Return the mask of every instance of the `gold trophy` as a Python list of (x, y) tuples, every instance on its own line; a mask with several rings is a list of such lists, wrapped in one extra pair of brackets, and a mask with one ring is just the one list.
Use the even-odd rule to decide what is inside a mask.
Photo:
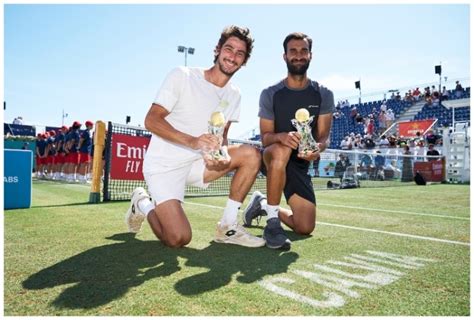
[(292, 125), (296, 128), (298, 133), (300, 134), (301, 138), (298, 148), (298, 152), (306, 155), (309, 152), (314, 152), (319, 150), (318, 146), (312, 135), (312, 133), (310, 125), (313, 120), (314, 116), (310, 116), (309, 112), (306, 108), (301, 108), (296, 111), (295, 115), (295, 119), (291, 120)]
[(226, 122), (223, 112), (216, 111), (211, 114), (211, 118), (209, 122), (208, 131), (211, 134), (218, 137), (219, 143), (219, 149), (215, 150), (203, 150), (205, 158), (211, 160), (230, 160), (230, 157), (225, 146), (222, 146), (223, 140), (223, 134)]

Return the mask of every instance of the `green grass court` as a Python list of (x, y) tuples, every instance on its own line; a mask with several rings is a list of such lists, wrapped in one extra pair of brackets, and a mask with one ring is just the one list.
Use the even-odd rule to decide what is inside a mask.
[[(436, 185), (317, 191), (318, 211), (316, 230), (308, 238), (287, 231), (293, 243), (291, 251), (284, 252), (261, 248), (254, 249), (211, 243), (226, 197), (187, 198), (184, 206), (193, 227), (193, 240), (186, 249), (168, 249), (156, 240), (147, 224), (136, 237), (126, 232), (124, 218), (129, 202), (88, 204), (89, 190), (87, 186), (38, 181), (33, 184), (33, 205), (31, 209), (4, 211), (4, 312), (5, 316), (108, 315), (251, 316), (315, 316), (320, 315), (343, 316), (470, 316), (470, 222), (469, 185)], [(256, 235), (262, 235), (264, 220), (250, 231)]]

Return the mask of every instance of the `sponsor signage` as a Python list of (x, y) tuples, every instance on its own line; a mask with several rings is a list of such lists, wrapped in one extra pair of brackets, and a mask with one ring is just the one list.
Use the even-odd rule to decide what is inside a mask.
[(33, 153), (29, 150), (18, 150), (4, 149), (4, 209), (9, 209), (28, 208), (31, 206), (32, 192), (32, 173)]
[(442, 182), (444, 175), (444, 161), (429, 161), (427, 162), (415, 162), (413, 170), (415, 175), (418, 171), (428, 183), (428, 181), (437, 182)]
[(417, 121), (398, 122), (399, 128), (399, 135), (403, 137), (416, 137), (416, 133), (419, 132), (423, 134), (429, 129), (434, 122), (436, 120), (421, 120)]
[(142, 173), (143, 165), (143, 160), (150, 141), (150, 137), (133, 136), (122, 134), (112, 134), (112, 143), (111, 168), (110, 175), (111, 179), (126, 180), (145, 180)]

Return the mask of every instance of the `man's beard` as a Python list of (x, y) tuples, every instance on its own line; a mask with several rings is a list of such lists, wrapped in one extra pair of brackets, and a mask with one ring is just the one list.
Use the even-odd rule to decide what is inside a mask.
[(290, 61), (285, 62), (287, 63), (287, 68), (289, 73), (293, 75), (305, 75), (310, 64), (310, 60), (307, 60), (307, 61), (305, 64), (297, 66), (293, 65)]
[(217, 59), (219, 70), (224, 74), (229, 77), (232, 77), (240, 68), (241, 67), (237, 67), (234, 71), (230, 72), (225, 70), (225, 68), (223, 64), (225, 62), (221, 62), (219, 59), (219, 55), (217, 58)]

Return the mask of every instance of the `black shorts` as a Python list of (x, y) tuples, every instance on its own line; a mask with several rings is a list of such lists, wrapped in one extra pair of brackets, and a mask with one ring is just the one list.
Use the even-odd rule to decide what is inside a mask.
[[(287, 202), (294, 193), (316, 205), (316, 200), (312, 182), (311, 177), (308, 173), (308, 169), (309, 167), (307, 162), (302, 160), (298, 161), (290, 158), (286, 167), (286, 183), (283, 191)], [(261, 172), (266, 176), (267, 172), (266, 167), (263, 160), (263, 153), (262, 156)]]

